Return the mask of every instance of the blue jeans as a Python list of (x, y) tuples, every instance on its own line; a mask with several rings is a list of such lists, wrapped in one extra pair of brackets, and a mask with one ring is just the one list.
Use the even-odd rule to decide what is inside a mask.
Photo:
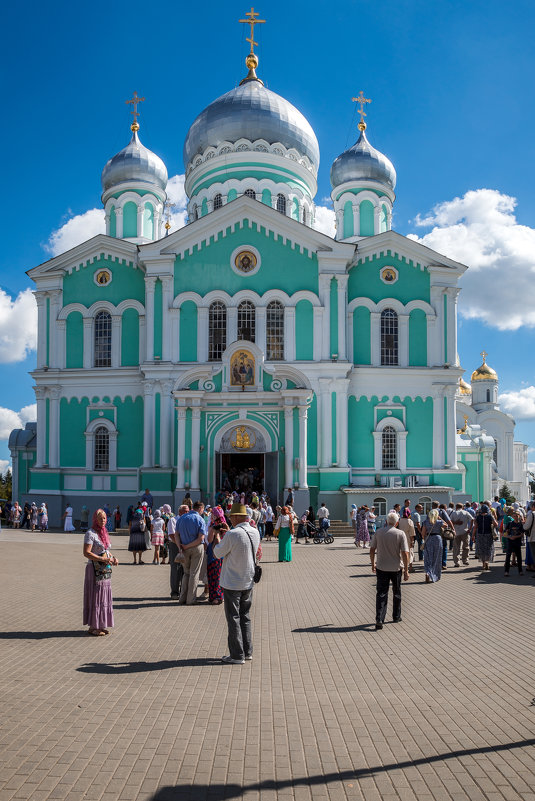
[(261, 541), (264, 537), (265, 533), (265, 523), (260, 523), (260, 521), (257, 525)]
[(253, 593), (253, 587), (245, 590), (230, 590), (223, 587), (224, 607), (228, 630), (228, 640), (229, 654), (232, 659), (242, 660), (247, 656), (252, 656), (252, 631), (250, 615)]
[(443, 539), (443, 546), (442, 567), (446, 567), (447, 563), (448, 547), (448, 541), (447, 539)]

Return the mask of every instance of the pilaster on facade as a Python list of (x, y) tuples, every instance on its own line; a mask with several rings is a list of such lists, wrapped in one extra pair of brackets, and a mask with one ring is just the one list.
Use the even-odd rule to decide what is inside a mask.
[(445, 291), (447, 298), (447, 361), (451, 364), (455, 364), (457, 359), (457, 314), (458, 298), (460, 291), (460, 287), (448, 287)]
[(112, 314), (112, 328), (111, 351), (111, 365), (114, 369), (120, 367), (121, 361), (121, 346), (122, 324), (122, 319), (121, 315)]
[(409, 364), (409, 314), (398, 314), (398, 341), (399, 345), (398, 358), (399, 367), (407, 367)]
[(293, 413), (294, 407), (291, 405), (286, 405), (284, 409), (285, 435), (285, 450), (284, 454), (285, 470), (285, 486), (288, 488), (293, 487)]
[(47, 318), (46, 307), (46, 294), (40, 291), (35, 291), (34, 294), (37, 306), (38, 317), (37, 338), (37, 368), (40, 369), (46, 365), (47, 341), (47, 335), (46, 322)]
[(200, 488), (199, 478), (200, 458), (200, 434), (201, 410), (199, 406), (193, 406), (192, 411), (191, 451), (191, 479), (190, 484), (192, 490), (199, 490)]
[(209, 340), (208, 331), (209, 309), (206, 307), (198, 307), (197, 312), (197, 360), (204, 365), (208, 360)]
[(61, 308), (63, 292), (59, 289), (49, 292), (50, 302), (49, 337), (49, 367), (60, 367), (62, 366), (59, 360), (60, 352), (59, 341), (59, 332), (57, 324), (58, 316)]
[(56, 385), (49, 388), (48, 392), (49, 398), (49, 466), (55, 468), (59, 468), (59, 447), (60, 425), (60, 405), (59, 401), (61, 393), (61, 387)]
[(177, 440), (178, 444), (177, 451), (177, 478), (176, 491), (185, 487), (185, 453), (184, 449), (186, 429), (186, 418), (187, 410), (183, 405), (176, 408), (177, 422)]
[(296, 355), (296, 338), (295, 315), (295, 306), (289, 307), (285, 307), (285, 335), (284, 340), (285, 356), (285, 360), (289, 362), (295, 361)]
[(154, 308), (155, 290), (156, 278), (153, 276), (145, 276), (145, 291), (146, 297), (145, 301), (146, 317), (147, 322), (145, 335), (146, 343), (146, 361), (154, 361), (154, 327), (153, 323), (154, 319)]
[(446, 431), (447, 435), (446, 446), (446, 467), (455, 468), (457, 464), (456, 431), (455, 406), (455, 397), (457, 389), (457, 385), (450, 385), (445, 386), (444, 396), (446, 400), (447, 409), (446, 414)]
[(256, 309), (256, 318), (255, 341), (262, 353), (266, 353), (266, 316), (267, 310), (265, 306), (258, 306)]
[(171, 355), (172, 346), (171, 344), (172, 320), (171, 316), (173, 311), (172, 307), (174, 290), (174, 280), (172, 276), (163, 276), (162, 279), (162, 361), (168, 361), (172, 358)]
[(124, 228), (123, 226), (124, 222), (123, 215), (123, 211), (122, 207), (115, 207), (116, 227), (116, 237), (120, 239), (123, 238), (123, 232)]
[(337, 285), (337, 307), (338, 329), (338, 360), (345, 361), (347, 357), (347, 321), (346, 317), (347, 301), (347, 286), (349, 275), (336, 275)]
[(154, 467), (154, 381), (146, 381), (143, 383), (144, 401), (144, 425), (143, 448), (143, 467)]
[(441, 385), (434, 384), (432, 393), (433, 403), (433, 469), (439, 469), (444, 468), (445, 464), (444, 441), (444, 396)]
[(236, 341), (238, 337), (237, 324), (238, 311), (237, 307), (233, 306), (227, 306), (227, 345)]
[(35, 467), (40, 468), (45, 465), (46, 457), (46, 392), (47, 388), (43, 386), (38, 386), (34, 387), (37, 409), (37, 428), (36, 437), (37, 441), (36, 448), (36, 458)]
[(91, 360), (93, 337), (93, 320), (90, 318), (83, 318), (83, 369), (89, 369), (93, 366)]
[(330, 344), (330, 293), (331, 281), (334, 275), (328, 274), (319, 274), (319, 298), (323, 309), (322, 342), (322, 359), (327, 360), (331, 359)]
[(371, 366), (377, 367), (381, 366), (381, 312), (371, 312), (370, 315), (371, 341)]
[(308, 423), (308, 408), (306, 405), (298, 406), (299, 424), (299, 464), (298, 473), (299, 489), (308, 489), (307, 474), (308, 456), (307, 451), (308, 433), (307, 429)]
[(319, 403), (318, 426), (320, 430), (320, 437), (319, 441), (320, 447), (320, 467), (325, 468), (332, 467), (332, 380), (329, 378), (319, 378)]
[(174, 382), (171, 380), (165, 380), (160, 382), (161, 392), (160, 431), (160, 458), (161, 466), (166, 467), (171, 467), (171, 446), (174, 440), (172, 424), (173, 420), (172, 414), (173, 404), (172, 391)]

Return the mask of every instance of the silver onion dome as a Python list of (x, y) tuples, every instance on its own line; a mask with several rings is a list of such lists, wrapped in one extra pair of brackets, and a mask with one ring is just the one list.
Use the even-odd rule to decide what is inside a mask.
[(331, 168), (330, 179), (333, 188), (352, 181), (370, 181), (382, 184), (394, 191), (396, 183), (396, 172), (392, 163), (385, 155), (370, 145), (363, 129), (360, 136), (354, 145), (339, 156), (334, 162)]
[(183, 154), (186, 167), (197, 154), (201, 154), (210, 146), (217, 147), (224, 142), (235, 142), (242, 137), (252, 142), (262, 139), (271, 144), (279, 142), (287, 148), (295, 148), (300, 155), (306, 155), (312, 164), (316, 174), (319, 166), (319, 145), (313, 130), (306, 118), (288, 101), (265, 87), (258, 79), (248, 80), (215, 100), (201, 112), (190, 127), (184, 146)]
[(103, 192), (122, 183), (142, 184), (165, 190), (168, 178), (167, 170), (163, 161), (154, 153), (148, 149), (141, 143), (137, 134), (137, 130), (133, 130), (132, 139), (126, 147), (109, 160), (102, 171), (101, 179)]

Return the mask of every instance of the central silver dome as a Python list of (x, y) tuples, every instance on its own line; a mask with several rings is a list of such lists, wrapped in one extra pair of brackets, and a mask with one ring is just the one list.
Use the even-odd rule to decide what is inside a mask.
[(304, 116), (288, 101), (265, 87), (257, 80), (249, 80), (218, 98), (200, 113), (191, 126), (184, 145), (184, 163), (186, 167), (197, 154), (201, 154), (210, 146), (217, 147), (225, 141), (233, 143), (243, 137), (253, 142), (262, 138), (270, 144), (279, 142), (287, 148), (294, 148), (302, 155), (306, 155), (312, 164), (316, 173), (319, 166), (319, 145), (313, 130)]
[(104, 192), (109, 189), (122, 183), (145, 184), (162, 190), (166, 188), (168, 177), (166, 166), (160, 158), (141, 143), (135, 130), (130, 142), (127, 146), (108, 161), (102, 172), (101, 181)]
[(333, 163), (330, 176), (332, 188), (351, 181), (370, 181), (382, 184), (394, 190), (396, 183), (396, 172), (392, 163), (385, 155), (373, 147), (369, 142), (363, 130), (358, 140), (350, 149), (340, 155)]

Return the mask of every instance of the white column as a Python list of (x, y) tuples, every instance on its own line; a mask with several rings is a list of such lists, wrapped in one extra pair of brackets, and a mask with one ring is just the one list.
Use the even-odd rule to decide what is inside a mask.
[(144, 398), (144, 429), (143, 452), (143, 467), (152, 467), (154, 463), (154, 396), (153, 392), (154, 388), (153, 382), (148, 381), (143, 384)]
[(237, 307), (233, 306), (229, 306), (227, 309), (227, 337), (226, 342), (227, 346), (232, 343), (236, 341), (238, 337), (237, 324), (237, 318), (238, 312)]
[(195, 406), (192, 410), (192, 425), (191, 448), (191, 489), (200, 490), (199, 476), (200, 458), (200, 433), (201, 409)]
[(115, 208), (116, 220), (116, 238), (123, 238), (123, 210), (120, 206)]
[(105, 213), (105, 221), (106, 235), (111, 236), (110, 231), (110, 222), (111, 218), (109, 213)]
[(121, 315), (112, 315), (112, 333), (111, 356), (111, 366), (115, 368), (120, 367), (121, 363)]
[(455, 407), (455, 398), (456, 386), (449, 386), (446, 390), (445, 395), (447, 402), (447, 436), (446, 449), (447, 453), (446, 457), (447, 463), (449, 467), (456, 467), (457, 463), (456, 450), (456, 430)]
[(374, 207), (374, 232), (376, 235), (380, 233), (380, 218), (381, 210), (380, 206), (376, 205)]
[(381, 314), (378, 312), (371, 312), (370, 315), (371, 339), (371, 366), (380, 366), (381, 360), (381, 331), (380, 327), (381, 319)]
[(409, 365), (409, 315), (405, 314), (399, 314), (398, 317), (398, 349), (399, 366), (406, 367)]
[(93, 365), (93, 326), (94, 322), (93, 318), (83, 318), (83, 365), (84, 369), (90, 369)]
[(288, 406), (284, 408), (285, 428), (285, 486), (288, 488), (293, 487), (293, 407)]
[(435, 314), (427, 314), (427, 366), (435, 366), (438, 362), (438, 354), (437, 331), (436, 327), (437, 319)]
[(307, 462), (308, 458), (307, 451), (307, 424), (308, 408), (305, 406), (300, 406), (299, 409), (299, 489), (308, 489), (307, 476)]
[(36, 399), (37, 411), (37, 435), (36, 458), (35, 467), (41, 467), (45, 464), (46, 450), (46, 387), (34, 387)]
[(57, 321), (56, 325), (57, 327), (57, 340), (58, 366), (61, 370), (66, 368), (66, 320), (62, 319)]
[(170, 316), (170, 308), (172, 304), (173, 296), (173, 278), (167, 275), (162, 281), (162, 361), (169, 361), (171, 357), (171, 340), (172, 328)]
[(360, 204), (356, 203), (352, 205), (353, 219), (353, 236), (360, 236)]
[(146, 353), (146, 316), (144, 313), (139, 316), (139, 360), (140, 364), (144, 362)]
[(337, 305), (338, 317), (338, 358), (342, 361), (346, 360), (347, 356), (347, 327), (346, 323), (347, 313), (347, 287), (348, 275), (338, 275), (337, 280), (338, 289), (337, 294), (338, 307)]
[(198, 307), (197, 314), (197, 346), (198, 350), (197, 357), (197, 362), (206, 363), (208, 360), (208, 352), (209, 338), (208, 333), (209, 309), (206, 307)]
[(256, 314), (255, 341), (265, 357), (266, 349), (266, 307), (256, 307)]
[(50, 309), (49, 332), (50, 341), (49, 352), (49, 366), (54, 367), (62, 367), (59, 360), (58, 335), (57, 319), (61, 305), (61, 290), (54, 290), (50, 296)]
[(337, 381), (336, 390), (337, 413), (336, 417), (337, 439), (337, 462), (339, 467), (347, 468), (348, 462), (348, 420), (347, 407), (348, 403), (347, 394), (349, 386), (349, 379), (341, 379)]
[(392, 212), (391, 208), (387, 207), (387, 221), (386, 219), (387, 225), (387, 230), (391, 230), (392, 222)]
[(146, 342), (146, 361), (153, 361), (154, 357), (154, 299), (156, 278), (148, 275), (145, 279), (146, 298), (145, 307), (146, 311), (145, 315), (146, 325), (146, 330), (145, 334)]
[(344, 235), (343, 224), (343, 217), (344, 215), (343, 208), (339, 208), (335, 213), (335, 217), (336, 219), (335, 224), (336, 228), (336, 232), (335, 236), (336, 240), (342, 240)]
[(320, 466), (323, 468), (332, 466), (332, 413), (331, 390), (331, 379), (320, 379), (319, 413), (319, 425), (321, 433), (320, 446)]
[(172, 397), (173, 381), (170, 380), (161, 382), (161, 398), (160, 421), (160, 463), (162, 467), (167, 467), (171, 466), (171, 447), (173, 443), (172, 418)]
[(161, 206), (157, 206), (154, 211), (154, 217), (153, 240), (157, 240), (157, 239), (161, 238), (162, 212)]
[(323, 360), (331, 360), (330, 343), (330, 284), (332, 276), (330, 275), (319, 275), (319, 293), (320, 299), (323, 309), (323, 324), (322, 328), (323, 332), (322, 355)]
[(137, 206), (137, 237), (139, 238), (143, 237), (143, 227), (144, 207), (144, 203)]
[(460, 290), (458, 287), (449, 287), (446, 291), (448, 298), (447, 331), (447, 360), (450, 365), (455, 365), (457, 357), (457, 301)]
[(50, 399), (49, 414), (49, 423), (50, 427), (49, 434), (49, 466), (55, 468), (59, 467), (59, 435), (60, 429), (59, 412), (60, 408), (59, 401), (61, 388), (58, 386), (52, 386), (49, 392)]
[(321, 306), (313, 306), (313, 359), (315, 362), (320, 361), (322, 357), (323, 337), (323, 310)]
[(444, 411), (443, 392), (436, 386), (433, 393), (433, 468), (444, 468)]
[(286, 306), (284, 314), (285, 318), (284, 355), (285, 361), (294, 362), (296, 357), (296, 339), (295, 316), (295, 306)]
[(185, 472), (184, 468), (185, 454), (185, 437), (186, 415), (186, 407), (177, 407), (177, 422), (178, 426), (177, 435), (177, 483), (176, 488), (180, 489), (184, 488), (185, 480)]
[(436, 364), (443, 365), (445, 361), (444, 346), (444, 287), (438, 286), (431, 286), (431, 304), (435, 310), (436, 314), (435, 347)]
[(46, 324), (46, 296), (40, 292), (34, 292), (38, 313), (38, 324), (37, 357), (37, 368), (40, 369), (46, 365), (46, 350), (47, 337)]
[(177, 363), (180, 359), (180, 308), (171, 308), (169, 314), (171, 323), (170, 324), (171, 332), (170, 355), (170, 359), (173, 363)]

